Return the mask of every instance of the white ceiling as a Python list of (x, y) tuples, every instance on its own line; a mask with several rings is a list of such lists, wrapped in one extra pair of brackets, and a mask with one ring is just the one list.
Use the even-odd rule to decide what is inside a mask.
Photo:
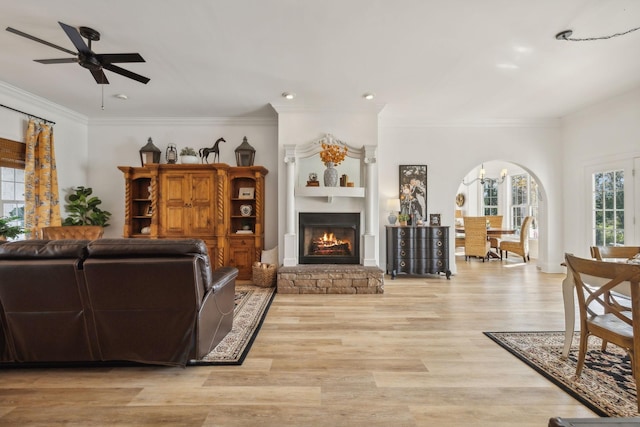
[[(294, 108), (349, 109), (365, 108), (364, 92), (376, 93), (373, 103), (386, 115), (434, 120), (533, 120), (559, 117), (593, 103), (640, 86), (640, 30), (608, 40), (581, 42), (557, 41), (554, 34), (570, 28), (576, 38), (611, 35), (640, 26), (640, 1), (634, 0), (164, 0), (3, 0), (0, 15), (0, 80), (92, 118), (131, 117), (195, 117), (262, 116), (274, 114), (269, 104), (285, 104), (281, 92), (294, 91), (298, 97), (286, 103)], [(140, 53), (147, 62), (118, 65), (152, 79), (145, 85), (106, 71), (110, 84), (104, 86), (104, 111), (101, 107), (102, 92), (88, 71), (76, 64), (43, 65), (32, 60), (65, 57), (70, 55), (3, 30), (8, 26), (75, 51), (57, 21), (77, 27), (86, 25), (99, 31), (103, 37), (92, 45), (95, 53)], [(130, 97), (125, 102), (113, 97), (121, 93)]]

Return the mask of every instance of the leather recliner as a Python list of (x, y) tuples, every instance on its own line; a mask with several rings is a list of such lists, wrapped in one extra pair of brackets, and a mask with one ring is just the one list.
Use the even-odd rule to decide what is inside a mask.
[(162, 240), (154, 239), (101, 239), (93, 241), (77, 240), (32, 240), (0, 244), (0, 362), (13, 363), (131, 361), (145, 363), (185, 366), (190, 359), (200, 359), (217, 345), (232, 328), (237, 269), (225, 266), (212, 272), (204, 242), (196, 239)]

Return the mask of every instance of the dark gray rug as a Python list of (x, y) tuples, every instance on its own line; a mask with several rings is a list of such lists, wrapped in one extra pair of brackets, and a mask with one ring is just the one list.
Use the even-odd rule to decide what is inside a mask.
[(564, 332), (485, 332), (484, 334), (557, 385), (600, 416), (617, 417), (638, 417), (635, 383), (631, 372), (630, 361), (623, 349), (609, 343), (606, 353), (600, 352), (601, 340), (593, 336), (589, 338), (589, 350), (587, 354), (583, 371), (579, 380), (575, 379), (578, 352), (579, 334), (575, 333), (569, 357), (564, 360), (561, 356), (564, 340)]

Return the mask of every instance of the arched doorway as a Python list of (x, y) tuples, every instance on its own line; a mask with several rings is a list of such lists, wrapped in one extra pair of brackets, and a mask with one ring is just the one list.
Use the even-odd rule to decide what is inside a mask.
[[(458, 187), (455, 197), (455, 224), (461, 223), (463, 216), (503, 215), (503, 227), (517, 230), (515, 235), (519, 235), (521, 225), (524, 217), (531, 215), (534, 219), (528, 233), (531, 259), (538, 259), (540, 255), (540, 243), (541, 239), (540, 226), (544, 221), (542, 188), (538, 179), (531, 171), (524, 167), (510, 162), (497, 160), (489, 160), (476, 166), (463, 178)], [(464, 251), (457, 247), (455, 255), (464, 255)], [(456, 246), (460, 246), (460, 241), (456, 240)]]

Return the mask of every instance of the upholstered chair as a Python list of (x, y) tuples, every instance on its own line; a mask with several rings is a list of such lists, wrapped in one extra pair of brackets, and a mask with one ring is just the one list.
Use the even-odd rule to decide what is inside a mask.
[(477, 256), (482, 258), (483, 260), (488, 259), (488, 254), (490, 249), (490, 245), (487, 236), (486, 217), (482, 216), (483, 217), (464, 217), (465, 237), (465, 260), (472, 256)]
[(529, 245), (528, 238), (529, 230), (533, 217), (527, 215), (523, 220), (520, 232), (520, 239), (517, 241), (510, 241), (504, 240), (500, 242), (499, 247), (501, 260), (503, 257), (503, 251), (505, 257), (508, 257), (508, 252), (510, 251), (523, 257), (524, 262), (530, 261), (529, 250)]

